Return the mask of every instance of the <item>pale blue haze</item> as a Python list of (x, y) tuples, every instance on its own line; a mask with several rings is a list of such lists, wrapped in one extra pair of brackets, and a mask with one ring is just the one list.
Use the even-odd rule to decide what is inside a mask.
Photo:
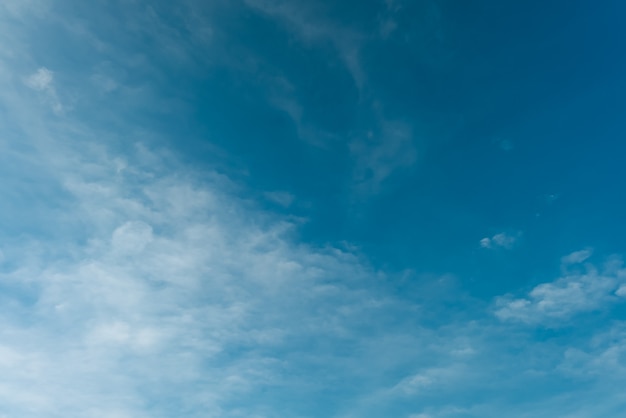
[(618, 418), (626, 416), (626, 223), (626, 5), (618, 1), (462, 1), (189, 0), (3, 0), (0, 7), (0, 417), (423, 418)]

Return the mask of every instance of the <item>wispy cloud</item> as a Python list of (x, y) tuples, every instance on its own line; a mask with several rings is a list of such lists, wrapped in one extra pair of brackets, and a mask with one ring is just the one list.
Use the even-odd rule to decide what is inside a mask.
[(265, 198), (268, 200), (286, 208), (292, 205), (294, 201), (294, 196), (288, 192), (280, 191), (274, 191), (272, 192), (268, 192), (264, 193)]
[(365, 73), (361, 65), (359, 55), (364, 36), (358, 32), (334, 23), (315, 12), (313, 3), (301, 2), (292, 2), (280, 0), (245, 0), (246, 4), (252, 8), (280, 20), (286, 25), (302, 40), (306, 42), (325, 42), (330, 41), (350, 72), (356, 85), (361, 89), (365, 82)]
[(397, 121), (388, 121), (382, 120), (379, 134), (370, 131), (366, 137), (351, 143), (350, 149), (355, 161), (354, 174), (357, 190), (362, 193), (370, 194), (379, 192), (383, 182), (391, 176), (394, 172), (411, 167), (417, 159), (417, 151), (414, 145), (413, 131), (410, 125)]
[[(391, 176), (413, 165), (416, 161), (417, 152), (412, 123), (407, 119), (386, 117), (381, 110), (381, 104), (371, 94), (368, 84), (368, 69), (361, 64), (360, 53), (372, 36), (344, 25), (337, 24), (321, 13), (314, 3), (302, 2), (287, 2), (280, 0), (246, 0), (246, 4), (253, 9), (273, 18), (288, 28), (296, 38), (308, 44), (325, 46), (330, 43), (351, 75), (360, 93), (363, 97), (355, 106), (357, 112), (370, 113), (374, 116), (365, 134), (349, 142), (349, 147), (352, 158), (355, 191), (362, 195), (375, 194), (379, 192), (384, 181)], [(289, 114), (294, 121), (302, 138), (319, 145), (323, 143), (317, 136), (321, 136), (324, 140), (332, 136), (306, 126), (303, 122), (303, 107), (291, 96), (283, 94), (270, 99), (275, 106)], [(393, 31), (395, 23), (389, 19), (380, 27), (384, 38)], [(396, 6), (389, 5), (390, 10)]]
[(605, 379), (611, 381), (619, 380), (626, 381), (626, 364), (623, 360), (626, 355), (626, 324), (622, 322), (617, 322), (607, 329), (601, 330), (587, 343), (582, 347), (570, 348), (565, 351), (559, 368), (564, 372), (577, 377), (588, 378), (591, 376), (600, 376)]

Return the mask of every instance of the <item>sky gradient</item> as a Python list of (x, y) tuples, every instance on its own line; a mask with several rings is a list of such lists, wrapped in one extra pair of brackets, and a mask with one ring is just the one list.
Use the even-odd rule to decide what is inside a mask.
[(626, 5), (617, 1), (455, 1), (162, 0), (3, 0), (0, 7), (0, 417), (415, 418), (618, 418), (626, 415), (626, 240), (626, 29), (623, 24)]

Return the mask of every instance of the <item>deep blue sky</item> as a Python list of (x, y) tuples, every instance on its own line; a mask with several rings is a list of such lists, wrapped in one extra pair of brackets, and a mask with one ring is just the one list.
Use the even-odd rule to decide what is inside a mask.
[(626, 327), (626, 272), (621, 261), (626, 252), (626, 48), (625, 5), (617, 1), (359, 1), (283, 0), (147, 1), (7, 0), (0, 7), (0, 347), (0, 407), (0, 416), (41, 417), (394, 417), (417, 418), (478, 417), (622, 417), (626, 411)]

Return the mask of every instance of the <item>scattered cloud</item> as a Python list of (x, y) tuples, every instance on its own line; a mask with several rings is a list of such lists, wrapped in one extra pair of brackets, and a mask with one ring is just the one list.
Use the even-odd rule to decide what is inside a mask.
[(434, 368), (423, 370), (416, 374), (407, 377), (403, 379), (390, 390), (394, 394), (405, 396), (414, 396), (434, 387), (447, 384), (457, 378), (464, 374), (464, 365), (452, 364), (442, 368)]
[(25, 78), (25, 84), (30, 88), (36, 91), (43, 93), (46, 100), (50, 105), (56, 114), (61, 114), (64, 110), (63, 106), (59, 100), (54, 85), (54, 81), (53, 72), (43, 66), (34, 73)]
[(52, 89), (53, 75), (51, 71), (44, 67), (38, 69), (35, 73), (29, 76), (26, 80), (26, 85), (35, 90), (40, 91), (44, 91)]
[[(615, 294), (620, 292), (626, 279), (626, 271), (622, 268), (615, 269), (611, 268), (600, 273), (595, 267), (590, 265), (585, 273), (571, 273), (559, 278), (554, 281), (538, 285), (531, 290), (525, 298), (515, 298), (509, 295), (497, 298), (495, 305), (495, 313), (498, 318), (505, 321), (510, 320), (533, 324), (558, 325), (566, 323), (577, 314), (606, 309), (616, 302)], [(587, 249), (569, 255), (563, 258), (569, 262), (581, 262), (588, 256)]]
[(520, 238), (521, 233), (513, 234), (502, 233), (498, 233), (490, 237), (485, 237), (480, 240), (480, 245), (482, 248), (493, 249), (497, 248), (512, 249)]
[(583, 250), (575, 251), (568, 255), (561, 258), (561, 263), (565, 266), (582, 263), (588, 259), (592, 254), (592, 249), (585, 249)]
[[(373, 112), (374, 118), (365, 130), (369, 129), (369, 133), (351, 141), (348, 145), (352, 156), (354, 188), (357, 194), (365, 195), (378, 193), (383, 182), (393, 174), (414, 164), (417, 158), (417, 154), (412, 124), (402, 118), (390, 118), (382, 116), (381, 105), (368, 88), (367, 68), (363, 67), (360, 56), (361, 50), (371, 38), (371, 34), (363, 33), (352, 27), (337, 24), (323, 13), (323, 9), (310, 2), (291, 2), (279, 0), (245, 0), (248, 7), (274, 19), (291, 31), (298, 40), (313, 45), (332, 45), (337, 54), (350, 74), (362, 97), (355, 110), (359, 112)], [(291, 94), (272, 94), (269, 101), (276, 107), (287, 113), (295, 123), (299, 136), (311, 144), (324, 145), (337, 136), (308, 125), (303, 117), (307, 111)], [(381, 22), (380, 31), (383, 37), (389, 37), (397, 25), (392, 16), (398, 10), (398, 5), (388, 4), (389, 18)]]
[[(35, 68), (30, 61), (13, 67), (7, 62), (0, 63), (0, 101), (6, 112), (5, 134), (0, 138), (2, 190), (12, 192), (2, 203), (2, 217), (29, 225), (15, 232), (3, 229), (0, 257), (0, 416), (41, 417), (154, 417), (179, 415), (227, 418), (250, 417), (309, 416), (312, 399), (330, 403), (327, 416), (351, 417), (378, 416), (446, 417), (555, 416), (609, 416), (607, 407), (623, 411), (620, 379), (624, 379), (624, 336), (619, 324), (572, 339), (560, 335), (545, 343), (520, 332), (511, 322), (554, 325), (582, 313), (609, 308), (626, 297), (626, 275), (622, 267), (606, 267), (600, 272), (589, 264), (590, 249), (563, 257), (565, 274), (554, 281), (538, 285), (526, 295), (498, 297), (491, 306), (500, 322), (480, 311), (485, 302), (472, 300), (469, 306), (454, 296), (454, 309), (427, 290), (419, 302), (394, 294), (393, 274), (373, 269), (350, 244), (340, 247), (307, 245), (294, 239), (295, 222), (258, 207), (227, 177), (210, 167), (198, 174), (156, 143), (164, 143), (136, 114), (164, 102), (162, 97), (131, 97), (122, 77), (90, 65), (82, 76), (102, 92), (113, 92), (95, 106), (119, 114), (116, 125), (66, 114), (59, 100), (56, 118), (41, 110), (37, 97), (54, 107), (57, 95), (66, 91), (68, 77), (61, 66)], [(416, 153), (411, 125), (379, 118), (380, 131), (353, 145), (354, 179), (371, 193), (395, 172), (414, 164)], [(174, 58), (189, 45), (182, 36), (155, 23), (150, 29), (135, 28), (146, 38), (161, 32), (168, 55)], [(520, 236), (497, 233), (480, 241), (487, 248), (510, 248)], [(262, 197), (288, 208), (294, 202), (292, 194), (273, 190)], [(304, 26), (311, 39), (326, 39), (334, 29)], [(298, 102), (285, 102), (282, 109), (297, 119), (301, 111)], [(446, 312), (445, 318), (434, 319), (426, 302)], [(549, 386), (554, 389), (542, 396), (523, 388)], [(21, 2), (13, 1), (2, 6), (27, 13)], [(149, 73), (151, 64), (139, 58), (133, 63)], [(346, 55), (355, 43), (336, 40)], [(568, 377), (567, 391), (551, 382)], [(143, 24), (160, 19), (154, 9)], [(15, 83), (11, 74), (28, 74)], [(117, 49), (103, 42), (102, 51)], [(357, 49), (353, 65), (359, 65)]]
[(580, 347), (568, 347), (563, 354), (561, 362), (558, 366), (559, 370), (572, 377), (588, 379), (592, 377), (600, 378), (610, 385), (617, 381), (626, 382), (626, 321), (616, 321), (608, 328), (599, 330), (590, 340)]

